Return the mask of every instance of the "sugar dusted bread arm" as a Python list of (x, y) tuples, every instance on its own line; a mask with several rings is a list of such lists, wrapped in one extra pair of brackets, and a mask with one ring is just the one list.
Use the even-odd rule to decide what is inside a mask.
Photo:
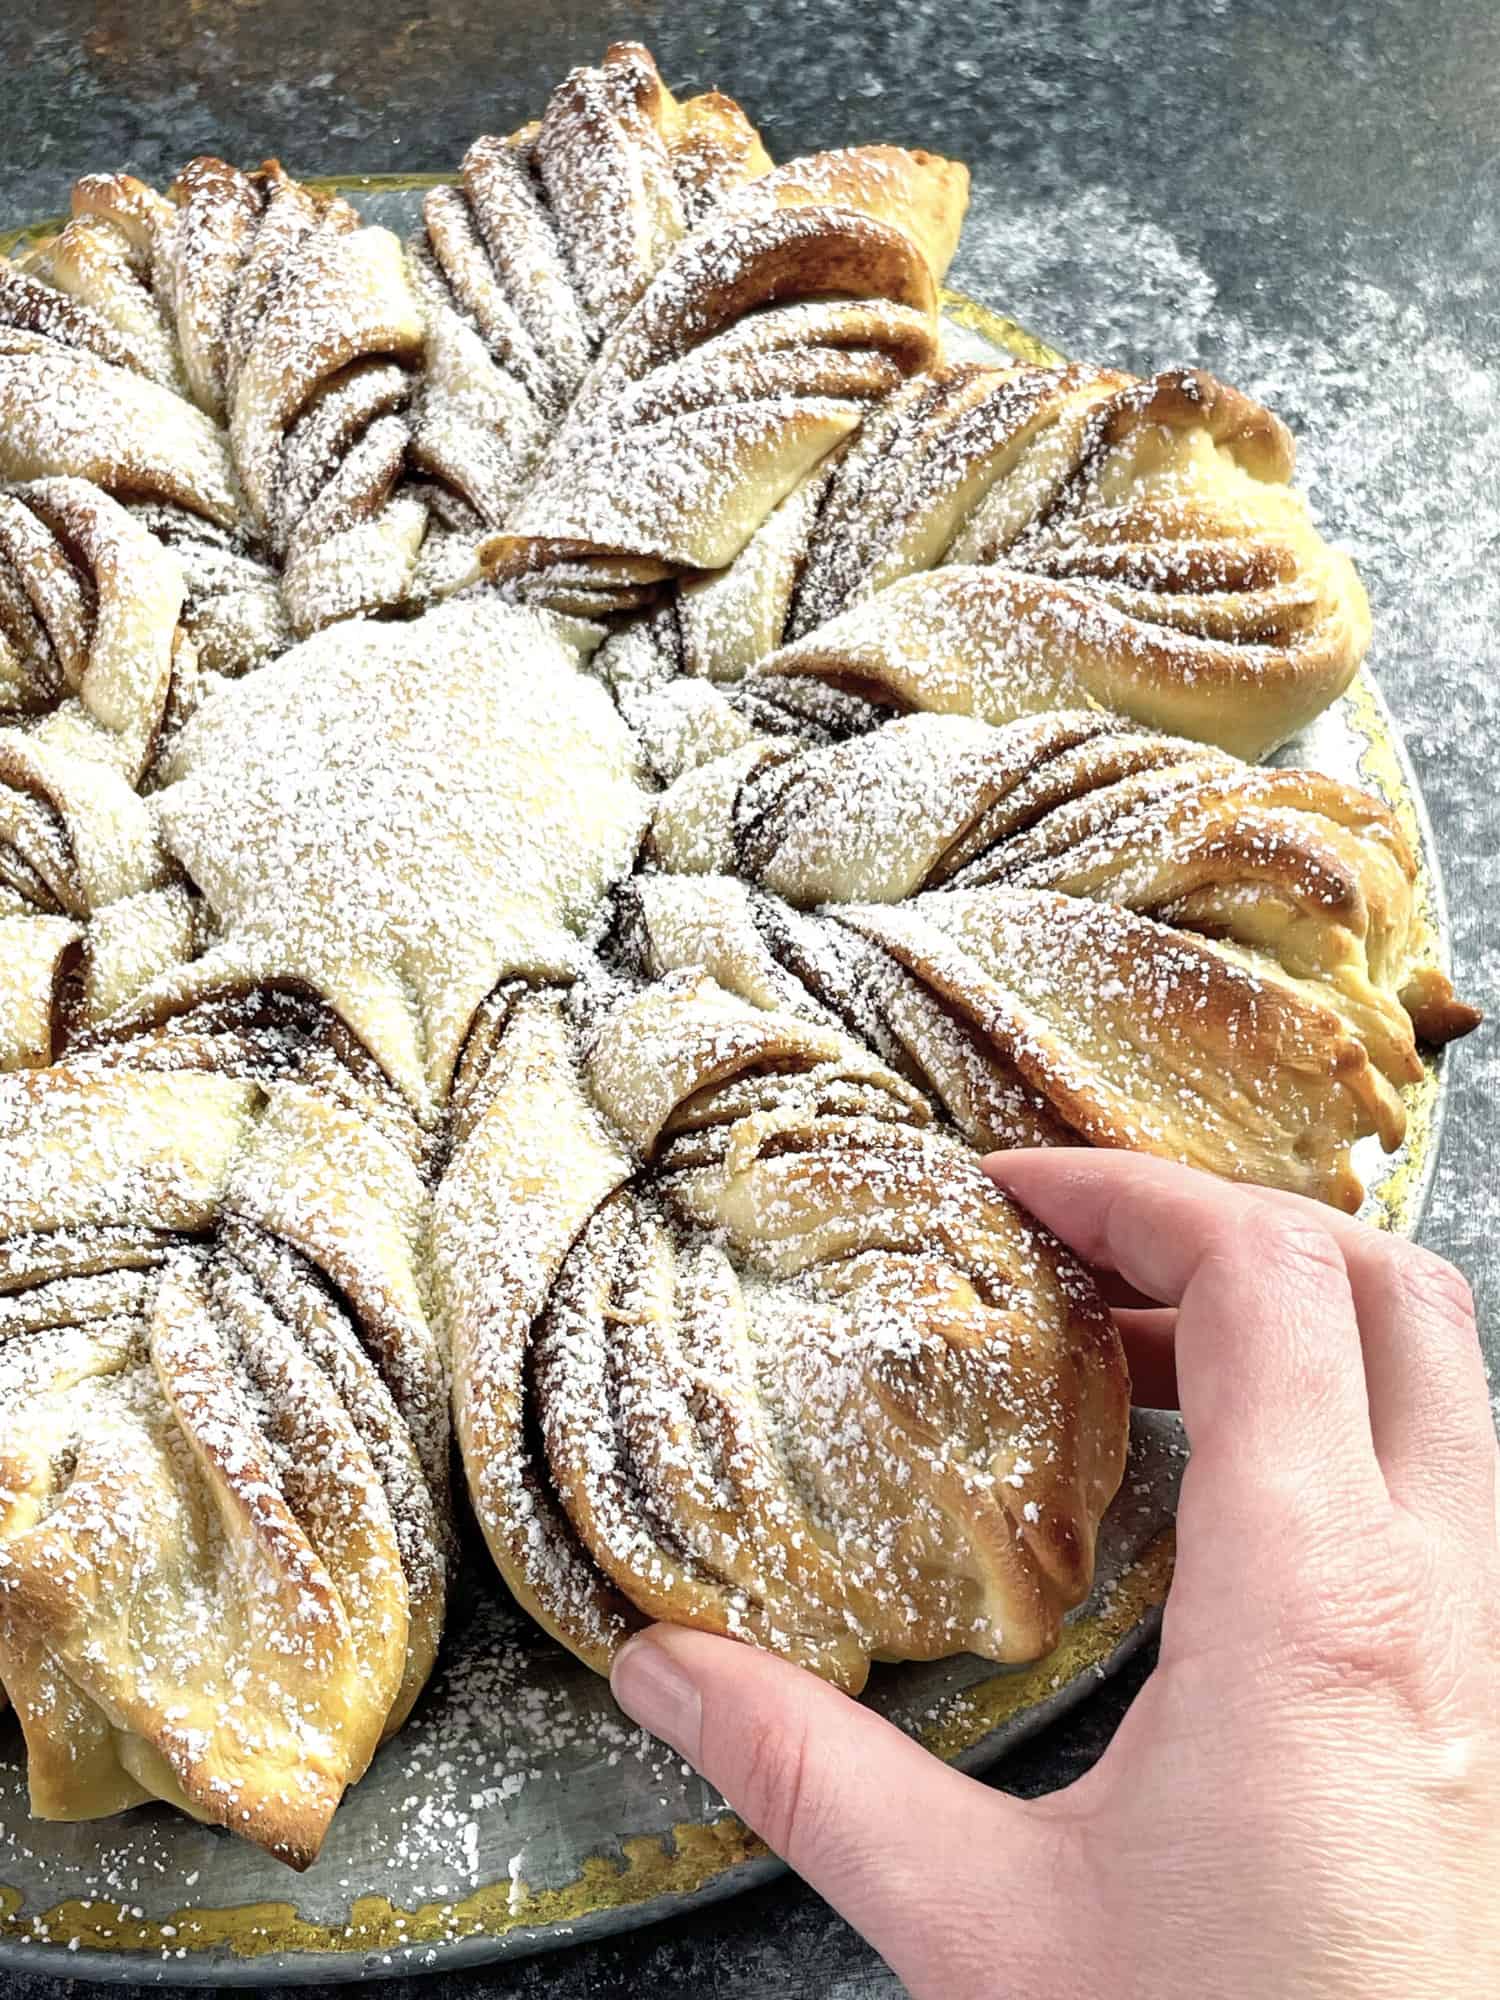
[(1368, 605), (1351, 563), (1321, 540), (1290, 480), (1294, 454), (1285, 426), (1254, 402), (1199, 371), (1172, 371), (1148, 381), (1084, 365), (1015, 368), (953, 364), (923, 372), (870, 409), (847, 445), (792, 488), (726, 569), (684, 586), (674, 607), (673, 670), (724, 685), (744, 714), (786, 730), (834, 716), (846, 732), (872, 713), (913, 710), (973, 715), (991, 723), (1085, 702), (1253, 757), (1302, 728), (1349, 683), (1369, 641)]
[(452, 504), (452, 516), (423, 559), (432, 579), (462, 573), (481, 534), (502, 527), (521, 486), (559, 425), (597, 352), (687, 234), (746, 182), (770, 170), (770, 162), (741, 107), (717, 91), (679, 101), (663, 83), (648, 52), (635, 43), (611, 46), (599, 66), (574, 69), (553, 92), (540, 119), (507, 137), (481, 137), (466, 152), (457, 182), (431, 191), (409, 254), (425, 311), (427, 352), (413, 430), (412, 461), (438, 481)]
[(131, 512), (84, 479), (60, 477), (25, 483), (0, 496), (0, 1018), (0, 1070), (43, 1064), (61, 1052), (67, 1037), (94, 1026), (159, 967), (190, 949), (191, 911), (136, 788), (146, 775), (183, 688), (195, 674), (195, 650), (184, 624), (184, 583), (179, 565)]
[(480, 550), (484, 573), (508, 589), (580, 609), (637, 603), (648, 585), (683, 572), (729, 563), (780, 500), (856, 427), (867, 409), (936, 357), (938, 271), (951, 249), (967, 188), (963, 169), (928, 155), (868, 147), (794, 162), (746, 185), (687, 238), (625, 316), (578, 387), (568, 419), (537, 466), (501, 534)]
[(1378, 797), (1311, 770), (1252, 767), (1192, 742), (1147, 733), (1096, 711), (1063, 711), (994, 728), (959, 716), (909, 715), (845, 742), (800, 750), (763, 740), (686, 773), (663, 795), (648, 843), (657, 862), (677, 872), (737, 872), (800, 908), (872, 900), (891, 904), (928, 890), (1036, 889), (1124, 907), (1206, 941), (1227, 959), (1337, 1012), (1392, 1087), (1420, 1077), (1417, 1041), (1439, 1044), (1468, 1031), (1477, 1021), (1434, 960), (1434, 941), (1418, 906), (1417, 862), (1391, 810)]
[[(240, 510), (227, 440), (211, 419), (139, 355), (133, 343), (84, 297), (56, 293), (49, 284), (49, 250), (33, 253), (31, 270), (0, 261), (0, 479), (15, 481), (66, 475), (87, 478), (116, 494), (149, 495), (219, 527), (236, 523)], [(127, 282), (139, 292), (142, 285), (132, 272)], [(170, 337), (157, 325), (163, 343)]]
[(0, 1674), (26, 1735), (33, 1808), (47, 1818), (91, 1818), (154, 1797), (248, 1837), (299, 1868), (312, 1861), (340, 1797), (414, 1700), (436, 1657), (448, 1556), (444, 1376), (411, 1275), (421, 1196), (410, 1167), (361, 1120), (308, 1093), (205, 1066), (202, 1050), (187, 1037), (157, 1051), (159, 1068), (65, 1064), (0, 1085), (0, 1139), (8, 1169), (0, 1190)]
[(745, 1004), (699, 973), (609, 1003), (595, 1031), (582, 1033), (556, 999), (524, 1000), (508, 1025), (438, 1196), (436, 1263), (454, 1355), (458, 1426), (474, 1504), (503, 1575), (546, 1627), (599, 1670), (642, 1618), (667, 1618), (750, 1639), (857, 1689), (872, 1657), (930, 1658), (965, 1649), (1012, 1661), (1034, 1657), (1054, 1644), (1062, 1612), (1088, 1591), (1095, 1527), (1123, 1466), (1127, 1390), (1114, 1332), (1081, 1275), (984, 1182), (971, 1155), (927, 1128), (927, 1109), (913, 1088), (838, 1028)]
[[(1307, 1194), (1353, 1211), (1363, 1192), (1348, 1153), (1353, 1141), (1374, 1131), (1393, 1147), (1405, 1120), (1399, 1097), (1333, 1009), (1235, 965), (1203, 942), (1112, 905), (1085, 905), (1053, 893), (992, 888), (921, 899), (916, 905), (849, 905), (838, 919), (878, 945), (906, 970), (1011, 1088), (1086, 1143), (1154, 1152), (1235, 1178)], [(1004, 1122), (975, 1136), (982, 1145), (1018, 1143)]]
[(575, 1038), (556, 994), (524, 996), (511, 1014), (469, 1105), (460, 1111), (454, 1155), (436, 1195), (432, 1267), (452, 1359), (455, 1428), (475, 1512), (499, 1571), (521, 1605), (550, 1632), (600, 1671), (641, 1618), (586, 1556), (533, 1450), (528, 1422), (529, 1337), (570, 1248), (596, 1208), (630, 1177), (630, 1154), (585, 1092), (577, 1068)]
[(1372, 1132), (1389, 1148), (1400, 1142), (1406, 1114), (1399, 1087), (1416, 1061), (1410, 1021), (1390, 991), (1375, 992), (1359, 963), (1344, 963), (1339, 980), (1287, 974), (1278, 960), (1102, 900), (1007, 884), (923, 894), (904, 902), (833, 905), (805, 913), (727, 877), (643, 875), (630, 886), (630, 937), (639, 962), (657, 973), (700, 965), (745, 996), (791, 1008), (811, 1019), (843, 1021), (942, 1107), (977, 1148), (1088, 1143), (1152, 1151), (1236, 1178), (1303, 1192), (1353, 1210), (1362, 1192), (1348, 1149)]
[[(72, 217), (59, 234), (0, 275), (0, 474), (14, 479), (77, 473), (121, 497), (149, 497), (180, 517), (176, 531), (188, 545), (232, 530), (236, 586), (247, 584), (247, 560), (272, 555), (289, 624), (303, 632), (342, 616), (388, 609), (408, 600), (428, 507), (405, 486), (408, 417), (424, 326), (396, 238), (363, 223), (349, 203), (296, 182), (273, 160), (251, 174), (207, 156), (190, 162), (163, 197), (126, 174), (86, 176), (74, 189)], [(247, 662), (276, 634), (276, 607), (263, 601), (237, 640)], [(207, 554), (197, 564), (211, 600), (223, 583)], [(277, 595), (268, 571), (253, 581), (258, 598)], [(219, 644), (234, 648), (230, 620), (221, 619)]]

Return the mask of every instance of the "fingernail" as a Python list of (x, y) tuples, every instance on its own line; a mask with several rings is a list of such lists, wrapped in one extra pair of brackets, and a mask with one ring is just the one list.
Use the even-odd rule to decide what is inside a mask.
[(653, 1633), (649, 1631), (633, 1636), (617, 1654), (610, 1672), (611, 1689), (618, 1703), (633, 1720), (674, 1748), (690, 1762), (696, 1763), (700, 1746), (702, 1711), (698, 1688)]

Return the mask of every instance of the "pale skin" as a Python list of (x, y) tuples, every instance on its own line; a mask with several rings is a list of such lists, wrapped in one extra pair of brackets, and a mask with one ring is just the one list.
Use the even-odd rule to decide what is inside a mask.
[(1099, 1764), (1068, 1789), (1025, 1803), (951, 1771), (867, 1709), (785, 1662), (711, 1635), (655, 1626), (622, 1649), (611, 1680), (619, 1703), (709, 1778), (752, 1827), (875, 1945), (918, 2000), (1444, 2000), (1500, 1994), (1500, 1464), (1468, 1286), (1442, 1259), (1299, 1198), (1237, 1187), (1138, 1156), (1082, 1151), (993, 1155), (985, 1170), (1126, 1295), (1158, 1303), (1116, 1309), (1139, 1403), (1180, 1408), (1192, 1447), (1178, 1518), (1178, 1557), (1156, 1666)]

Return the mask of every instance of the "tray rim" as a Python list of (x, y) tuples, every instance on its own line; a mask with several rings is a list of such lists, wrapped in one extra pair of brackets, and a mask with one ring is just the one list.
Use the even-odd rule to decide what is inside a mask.
[[(775, 1880), (790, 1871), (730, 1812), (710, 1820), (686, 1822), (669, 1835), (710, 1830), (739, 1852), (686, 1888), (667, 1886), (632, 1901), (626, 1896), (539, 1924), (514, 1920), (464, 1937), (345, 1947), (206, 1944), (179, 1958), (164, 1958), (159, 1938), (129, 1946), (35, 1941), (0, 1934), (0, 1969), (103, 1985), (219, 1986), (240, 1989), (289, 1983), (323, 1986), (465, 1969), (586, 1943), (691, 1913)], [(1110, 1613), (1070, 1624), (1061, 1647), (1029, 1668), (998, 1671), (966, 1692), (986, 1717), (981, 1732), (949, 1750), (940, 1727), (919, 1738), (958, 1769), (976, 1774), (992, 1767), (1004, 1754), (1070, 1712), (1157, 1633), (1171, 1575), (1175, 1535), (1168, 1525), (1125, 1567)], [(1449, 970), (1451, 935), (1438, 846), (1421, 786), (1398, 724), (1374, 680), (1363, 667), (1347, 693), (1376, 770), (1361, 774), (1388, 798), (1419, 858), (1419, 904), (1432, 930), (1439, 964)], [(1447, 1111), (1443, 1053), (1424, 1053), (1424, 1079), (1408, 1098), (1412, 1125), (1400, 1164), (1373, 1192), (1379, 1225), (1410, 1235), (1419, 1229), (1434, 1185)], [(962, 291), (941, 288), (943, 316), (1023, 363), (1051, 365), (1066, 357), (1020, 323)], [(309, 187), (353, 196), (410, 193), (446, 184), (452, 175), (403, 173), (304, 177)], [(66, 218), (50, 216), (0, 232), (0, 256), (47, 237)], [(1066, 1650), (1075, 1668), (1061, 1684), (1027, 1706), (1019, 1691), (1044, 1668), (1051, 1671)], [(12, 1892), (0, 1883), (0, 1927), (10, 1918)], [(265, 1905), (244, 1905), (202, 1914), (228, 1916)]]

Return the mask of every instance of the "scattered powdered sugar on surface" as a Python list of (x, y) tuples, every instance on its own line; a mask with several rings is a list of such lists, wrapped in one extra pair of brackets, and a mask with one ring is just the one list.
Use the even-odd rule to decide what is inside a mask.
[[(1145, 371), (1184, 362), (1209, 364), (1203, 335), (1217, 307), (1213, 276), (1157, 222), (1134, 207), (1123, 190), (1107, 187), (1085, 189), (1059, 202), (1022, 203), (977, 179), (950, 282), (1001, 308), (1061, 351), (1095, 363)], [(1254, 393), (1257, 385), (1240, 377), (1228, 377)]]
[[(681, 1764), (667, 1748), (620, 1716), (602, 1682), (552, 1647), (473, 1567), (460, 1574), (455, 1631), (413, 1722), (380, 1756), (360, 1791), (360, 1814), (336, 1818), (314, 1876), (298, 1887), (297, 1900), (305, 1914), (344, 1928), (345, 1943), (357, 1949), (362, 1933), (356, 1901), (382, 1887), (397, 1904), (396, 1939), (421, 1909), (440, 1937), (462, 1938), (485, 1927), (481, 1911), (463, 1905), (482, 1886), (508, 1882), (508, 1915), (523, 1915), (529, 1894), (569, 1884), (577, 1864), (567, 1836), (573, 1798), (630, 1796), (632, 1823), (649, 1824), (656, 1801), (673, 1800), (671, 1818), (700, 1817), (721, 1805), (701, 1780), (685, 1785)], [(277, 1864), (206, 1829), (190, 1827), (158, 1808), (76, 1830), (28, 1821), (21, 1770), (8, 1737), (0, 1753), (0, 1860), (42, 1861), (54, 1901), (80, 1900), (103, 1943), (131, 1947), (135, 1923), (186, 1905), (285, 1900), (289, 1879)], [(188, 1909), (161, 1951), (168, 1958), (202, 1947), (199, 1926)], [(592, 1842), (608, 1852), (618, 1825), (613, 1806), (602, 1809)], [(50, 1934), (44, 1919), (20, 1917), (12, 1933), (44, 1943)], [(372, 1882), (369, 1861), (378, 1852), (390, 1874)]]

